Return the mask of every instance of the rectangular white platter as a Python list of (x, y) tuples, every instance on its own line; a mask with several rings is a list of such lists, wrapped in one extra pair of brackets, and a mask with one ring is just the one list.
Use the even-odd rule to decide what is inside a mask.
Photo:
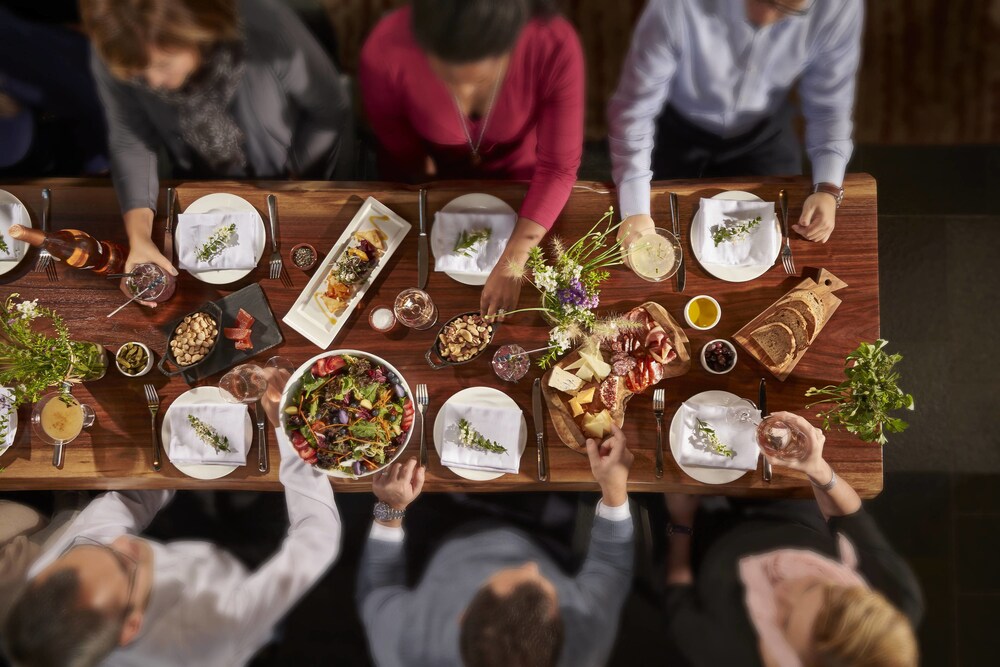
[[(282, 321), (322, 349), (328, 348), (340, 332), (369, 287), (378, 277), (393, 254), (399, 247), (413, 226), (373, 197), (368, 197), (323, 261), (318, 266), (314, 275)], [(349, 301), (343, 312), (331, 316), (317, 296), (325, 292), (327, 277), (334, 263), (348, 248), (353, 233), (373, 229), (376, 225), (386, 236), (386, 248), (375, 268)]]

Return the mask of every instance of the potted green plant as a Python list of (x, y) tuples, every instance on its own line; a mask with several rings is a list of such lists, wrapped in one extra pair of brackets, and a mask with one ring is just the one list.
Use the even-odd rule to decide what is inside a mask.
[(888, 342), (879, 338), (875, 343), (863, 343), (846, 357), (845, 364), (846, 380), (838, 385), (829, 385), (821, 388), (811, 387), (806, 393), (806, 397), (822, 397), (805, 408), (826, 404), (833, 404), (831, 408), (817, 414), (823, 421), (823, 428), (841, 427), (856, 435), (863, 441), (883, 445), (887, 442), (886, 433), (902, 432), (908, 425), (904, 420), (890, 416), (891, 412), (902, 409), (914, 410), (913, 396), (905, 393), (898, 385), (899, 373), (893, 369), (902, 358), (900, 354), (887, 354), (884, 349)]

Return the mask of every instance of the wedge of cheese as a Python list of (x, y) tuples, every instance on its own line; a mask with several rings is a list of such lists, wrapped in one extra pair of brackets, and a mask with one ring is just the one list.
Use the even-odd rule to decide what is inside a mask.
[(578, 392), (575, 398), (580, 405), (584, 405), (593, 401), (595, 394), (595, 387), (589, 387)]
[(587, 365), (585, 365), (578, 369), (577, 368), (575, 375), (583, 381), (588, 382), (594, 379), (594, 374), (592, 369)]
[(586, 364), (593, 372), (593, 374), (598, 381), (603, 380), (610, 375), (612, 370), (611, 366), (604, 361), (600, 351), (592, 353), (581, 350), (580, 354), (581, 358), (585, 360)]
[(598, 439), (602, 438), (606, 435), (611, 433), (611, 425), (612, 421), (611, 416), (607, 409), (597, 414), (588, 414), (583, 417), (583, 431), (591, 437)]
[(584, 380), (556, 366), (552, 368), (552, 372), (549, 378), (548, 385), (553, 388), (566, 393), (570, 393), (578, 391), (584, 386)]
[(576, 361), (572, 363), (562, 367), (564, 370), (569, 371), (576, 370), (584, 366), (585, 360), (581, 357), (576, 360)]
[(570, 407), (574, 418), (584, 413), (584, 409), (576, 397), (575, 397), (567, 401)]

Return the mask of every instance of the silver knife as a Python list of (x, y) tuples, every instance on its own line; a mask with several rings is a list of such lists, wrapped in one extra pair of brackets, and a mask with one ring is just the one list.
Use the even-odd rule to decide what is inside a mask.
[[(678, 201), (676, 193), (670, 192), (669, 197), (673, 232), (679, 243), (681, 242), (678, 207)], [(683, 292), (686, 284), (686, 267), (682, 256), (675, 276), (677, 289), (678, 292)]]
[(417, 287), (422, 290), (425, 288), (428, 278), (428, 243), (426, 217), (427, 213), (427, 190), (422, 187), (419, 192), (419, 232), (417, 249), (418, 251), (418, 282)]
[[(759, 384), (758, 401), (758, 407), (760, 411), (762, 419), (768, 415), (767, 407), (766, 386), (766, 379), (762, 377)], [(770, 483), (772, 478), (772, 468), (770, 462), (766, 456), (763, 456), (763, 481)]]
[(538, 377), (533, 382), (532, 397), (533, 416), (536, 434), (537, 464), (537, 475), (539, 481), (546, 481), (548, 477), (544, 437), (545, 429), (544, 416), (542, 402), (541, 382)]
[(787, 194), (785, 190), (781, 189), (779, 192), (779, 201), (781, 212), (781, 223), (783, 236), (787, 239), (790, 237), (788, 221), (788, 207)]
[(176, 193), (174, 188), (168, 186), (167, 193), (167, 208), (163, 247), (163, 253), (169, 262), (173, 263), (173, 229), (176, 199)]
[(261, 400), (258, 400), (255, 406), (255, 412), (256, 424), (258, 432), (258, 471), (266, 474), (269, 469), (267, 451), (266, 428), (265, 430), (266, 418)]

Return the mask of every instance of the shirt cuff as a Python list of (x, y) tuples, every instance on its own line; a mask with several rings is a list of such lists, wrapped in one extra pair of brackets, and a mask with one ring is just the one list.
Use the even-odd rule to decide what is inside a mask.
[(628, 500), (621, 505), (613, 507), (606, 506), (602, 500), (598, 502), (596, 510), (596, 516), (613, 521), (623, 521), (631, 518), (630, 508)]
[(651, 190), (649, 178), (637, 178), (623, 182), (619, 187), (618, 191), (621, 220), (633, 215), (642, 214), (650, 215), (651, 208), (650, 204)]
[(392, 527), (386, 526), (377, 522), (373, 521), (369, 536), (370, 539), (393, 543), (400, 543), (404, 541), (405, 534), (402, 527)]
[(812, 178), (814, 184), (823, 183), (830, 183), (838, 187), (842, 187), (847, 165), (847, 160), (840, 156), (831, 153), (818, 156), (812, 161)]

